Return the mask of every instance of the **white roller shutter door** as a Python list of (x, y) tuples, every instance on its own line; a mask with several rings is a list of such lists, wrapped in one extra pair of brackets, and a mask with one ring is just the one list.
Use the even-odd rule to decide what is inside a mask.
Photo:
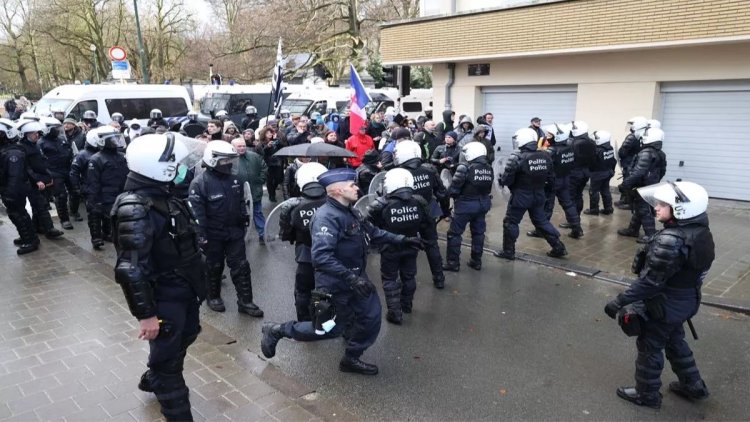
[(667, 156), (668, 165), (665, 179), (672, 180), (682, 179), (698, 183), (705, 187), (711, 197), (750, 201), (750, 185), (748, 181), (748, 167), (750, 163), (750, 81), (733, 82), (662, 83), (663, 102), (662, 127), (665, 132), (664, 150)]
[(530, 126), (530, 118), (539, 117), (542, 121), (542, 126), (556, 122), (568, 122), (574, 120), (576, 107), (577, 85), (563, 85), (561, 86), (529, 86), (507, 87), (486, 87), (482, 89), (484, 100), (484, 111), (493, 113), (494, 119), (493, 125), (498, 146), (503, 147), (500, 156), (507, 157), (512, 150), (512, 136), (520, 128)]

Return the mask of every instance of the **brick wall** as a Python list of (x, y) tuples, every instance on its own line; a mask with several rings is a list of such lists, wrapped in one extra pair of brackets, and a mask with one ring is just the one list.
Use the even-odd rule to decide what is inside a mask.
[(417, 62), (445, 58), (496, 55), (552, 50), (597, 47), (627, 44), (676, 41), (705, 38), (750, 35), (750, 0), (575, 0), (527, 7), (386, 26), (381, 29), (381, 54), (384, 62)]

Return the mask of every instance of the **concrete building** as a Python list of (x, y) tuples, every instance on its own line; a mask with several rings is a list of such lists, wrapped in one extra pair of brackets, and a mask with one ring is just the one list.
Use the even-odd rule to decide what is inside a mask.
[(497, 138), (505, 156), (511, 149), (511, 135), (516, 129), (528, 125), (530, 117), (539, 116), (544, 122), (586, 120), (592, 129), (608, 129), (619, 143), (625, 137), (626, 120), (639, 114), (661, 120), (666, 134), (664, 149), (668, 156), (667, 180), (685, 179), (704, 184), (712, 197), (750, 200), (750, 190), (743, 170), (750, 160), (750, 0), (422, 0), (421, 18), (389, 23), (381, 28), (381, 54), (384, 65), (432, 65), (435, 116), (446, 107), (474, 118), (485, 112), (494, 113)]

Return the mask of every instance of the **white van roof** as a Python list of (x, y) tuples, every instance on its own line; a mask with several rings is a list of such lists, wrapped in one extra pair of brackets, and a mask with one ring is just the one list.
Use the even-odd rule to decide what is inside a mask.
[(116, 93), (118, 98), (138, 97), (142, 97), (144, 93), (148, 92), (150, 97), (157, 95), (164, 95), (172, 97), (189, 97), (186, 87), (178, 85), (148, 84), (149, 85), (135, 84), (89, 85), (71, 85), (58, 86), (47, 93), (43, 97), (52, 98), (75, 99), (84, 96), (106, 93)]

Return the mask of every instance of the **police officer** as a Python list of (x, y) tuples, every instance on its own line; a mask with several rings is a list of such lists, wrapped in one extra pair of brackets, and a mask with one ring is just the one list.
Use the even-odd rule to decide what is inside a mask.
[[(590, 138), (588, 133), (589, 127), (587, 123), (583, 121), (572, 121), (571, 136), (569, 143), (573, 149), (575, 161), (570, 174), (570, 185), (574, 202), (576, 206), (577, 213), (580, 215), (584, 206), (583, 193), (590, 176), (590, 168), (594, 164), (596, 157), (596, 143)], [(572, 226), (564, 224), (559, 225), (563, 228), (569, 228)]]
[(592, 136), (597, 146), (596, 151), (596, 158), (594, 163), (591, 167), (589, 192), (590, 202), (590, 207), (582, 212), (589, 215), (597, 215), (600, 213), (599, 208), (599, 198), (601, 194), (603, 208), (601, 214), (608, 215), (613, 213), (613, 203), (609, 183), (614, 174), (614, 170), (617, 163), (614, 151), (611, 145), (611, 134), (606, 131), (600, 130), (593, 132)]
[(459, 259), (462, 239), (467, 223), (469, 224), (471, 235), (471, 258), (467, 266), (478, 271), (481, 270), (481, 260), (483, 251), (486, 226), (485, 217), (491, 207), (490, 193), (494, 177), (494, 172), (487, 159), (487, 151), (485, 145), (480, 142), (469, 142), (461, 149), (466, 163), (459, 164), (453, 177), (449, 190), (450, 196), (454, 198), (454, 205), (453, 216), (447, 235), (446, 265), (442, 268), (449, 271), (458, 271), (460, 267)]
[[(72, 187), (71, 198), (75, 195), (79, 198), (85, 199), (87, 195), (87, 191), (85, 189), (86, 185), (88, 167), (91, 157), (99, 151), (99, 139), (97, 131), (90, 131), (85, 136), (85, 147), (76, 154), (71, 165), (69, 177)], [(72, 217), (77, 221), (83, 220), (78, 213), (78, 207), (71, 206)]]
[(163, 117), (161, 110), (156, 108), (151, 110), (149, 114), (150, 118), (147, 123), (148, 127), (155, 129), (160, 126), (167, 128), (169, 128), (169, 125)]
[[(567, 222), (571, 228), (570, 237), (577, 239), (584, 235), (580, 222), (580, 216), (571, 197), (569, 176), (574, 164), (574, 155), (573, 148), (567, 143), (572, 124), (554, 124), (545, 126), (543, 130), (551, 139), (546, 151), (552, 158), (555, 177), (554, 188), (546, 190), (547, 196), (545, 206), (546, 219), (551, 220), (556, 198), (564, 212)], [(537, 229), (527, 232), (527, 235), (533, 237), (543, 237)]]
[[(386, 173), (384, 183), (384, 195), (378, 198), (368, 206), (368, 218), (375, 226), (392, 233), (400, 234), (409, 237), (415, 237), (421, 231), (425, 231), (432, 222), (429, 212), (429, 204), (421, 197), (414, 192), (414, 178), (408, 170), (396, 167)], [(417, 259), (418, 249), (403, 245), (386, 244), (380, 247), (380, 270), (387, 307), (386, 321), (399, 325), (403, 322), (403, 313), (411, 313), (414, 294), (416, 290)]]
[(222, 122), (222, 124), (223, 124), (230, 120), (230, 117), (227, 111), (223, 110), (219, 110), (219, 111), (215, 113), (215, 119), (216, 119)]
[(311, 321), (312, 317), (310, 309), (311, 301), (311, 293), (314, 288), (314, 272), (311, 254), (312, 239), (310, 233), (310, 222), (317, 209), (326, 202), (325, 188), (318, 182), (318, 177), (327, 170), (324, 166), (318, 163), (306, 163), (300, 167), (296, 174), (296, 183), (302, 194), (298, 197), (292, 198), (281, 204), (280, 219), (280, 235), (282, 240), (295, 244), (295, 259), (297, 266), (295, 276), (294, 295), (297, 321)]
[(225, 306), (220, 294), (221, 290), (221, 280), (225, 260), (230, 269), (230, 274), (236, 289), (238, 312), (255, 317), (263, 317), (263, 312), (253, 301), (251, 269), (246, 257), (244, 236), (250, 221), (245, 204), (243, 185), (237, 177), (231, 174), (233, 167), (238, 164), (239, 156), (232, 144), (222, 141), (211, 141), (206, 146), (202, 161), (206, 170), (194, 178), (190, 185), (189, 203), (198, 222), (198, 232), (201, 245), (206, 254), (207, 273), (206, 278), (208, 290), (207, 302), (210, 309), (216, 312), (225, 312)]
[(32, 219), (38, 233), (43, 234), (50, 239), (56, 239), (63, 235), (62, 231), (55, 229), (48, 208), (48, 200), (41, 192), (52, 186), (52, 178), (48, 170), (46, 161), (37, 144), (42, 135), (46, 132), (46, 127), (37, 120), (22, 120), (18, 122), (17, 130), (22, 138), (17, 144), (23, 148), (26, 162), (26, 168), (29, 176), (30, 188), (28, 192), (28, 198), (32, 208)]
[(47, 168), (53, 182), (51, 188), (52, 194), (59, 219), (62, 227), (67, 230), (72, 230), (73, 226), (70, 221), (70, 217), (68, 205), (68, 191), (71, 191), (71, 198), (76, 194), (70, 181), (69, 175), (73, 157), (73, 149), (71, 144), (67, 140), (60, 130), (61, 124), (57, 119), (49, 117), (42, 117), (41, 122), (46, 125), (47, 133), (39, 140), (38, 145), (47, 162)]
[[(628, 126), (629, 132), (618, 151), (618, 155), (622, 172), (623, 179), (627, 178), (633, 161), (640, 149), (640, 139), (648, 126), (648, 121), (645, 117), (639, 116), (631, 118), (628, 122)], [(632, 210), (631, 199), (628, 192), (621, 192), (620, 200), (615, 204), (621, 209)]]
[(105, 241), (112, 241), (109, 213), (116, 198), (123, 191), (128, 173), (128, 168), (125, 156), (119, 149), (125, 146), (124, 136), (115, 128), (108, 125), (92, 130), (96, 137), (96, 141), (100, 151), (93, 154), (89, 160), (84, 190), (86, 198), (87, 220), (90, 232), (92, 246), (96, 249), (101, 249)]
[[(638, 188), (658, 183), (666, 173), (667, 162), (665, 153), (661, 150), (664, 137), (664, 132), (660, 129), (644, 128), (641, 138), (641, 149), (634, 160), (628, 175), (619, 187), (621, 192), (628, 192)], [(645, 243), (646, 239), (656, 232), (655, 223), (651, 206), (638, 195), (634, 195), (633, 208), (630, 222), (628, 227), (617, 231), (619, 235), (638, 238), (638, 243)], [(645, 234), (644, 238), (639, 238), (639, 231), (642, 225)]]
[(14, 244), (18, 245), (17, 254), (21, 255), (38, 250), (39, 241), (32, 222), (31, 218), (25, 208), (26, 198), (30, 189), (24, 149), (17, 144), (17, 133), (12, 122), (8, 119), (0, 118), (0, 197), (6, 209), (9, 218), (16, 228), (20, 238), (14, 240)]
[(169, 192), (169, 182), (177, 175), (179, 165), (189, 157), (189, 149), (179, 140), (180, 136), (170, 133), (145, 135), (133, 141), (127, 149), (128, 174), (124, 192), (117, 197), (111, 214), (114, 230), (114, 242), (117, 252), (115, 279), (122, 289), (131, 313), (139, 322), (139, 339), (149, 341), (148, 369), (142, 376), (138, 386), (141, 390), (154, 393), (161, 406), (161, 411), (167, 421), (192, 421), (189, 392), (182, 373), (187, 349), (196, 339), (201, 329), (199, 322), (199, 306), (205, 295), (205, 287), (203, 283), (204, 263), (199, 249), (191, 215), (185, 202), (172, 197)]
[(103, 125), (99, 122), (98, 123), (97, 117), (97, 113), (92, 110), (86, 110), (83, 114), (81, 120), (85, 127), (86, 127), (86, 131), (97, 128)]
[(296, 157), (292, 163), (288, 165), (284, 172), (282, 187), (282, 192), (284, 200), (287, 200), (291, 198), (300, 196), (300, 189), (296, 183), (296, 173), (298, 169), (305, 164), (311, 161), (310, 157)]
[(537, 134), (533, 129), (523, 128), (516, 132), (513, 139), (518, 149), (510, 155), (500, 182), (501, 186), (507, 186), (511, 191), (503, 224), (503, 250), (495, 252), (495, 256), (511, 260), (515, 259), (515, 243), (519, 234), (518, 225), (527, 211), (535, 228), (542, 233), (545, 239), (552, 248), (546, 255), (557, 258), (567, 255), (566, 248), (559, 238), (560, 234), (549, 221), (544, 209), (547, 195), (554, 187), (554, 175), (552, 158), (546, 152), (537, 150)]
[(635, 387), (620, 387), (617, 391), (618, 396), (637, 405), (659, 408), (661, 404), (661, 374), (664, 363), (663, 350), (679, 380), (669, 383), (669, 390), (689, 400), (700, 400), (709, 396), (708, 390), (698, 371), (692, 352), (685, 339), (683, 324), (696, 314), (700, 304), (702, 283), (715, 257), (714, 244), (707, 217), (708, 194), (704, 188), (695, 183), (683, 181), (674, 183), (664, 183), (638, 189), (639, 196), (655, 208), (658, 220), (664, 224), (664, 229), (656, 233), (638, 253), (633, 263), (633, 270), (639, 277), (628, 289), (606, 305), (604, 312), (613, 319), (626, 311), (623, 307), (633, 303), (639, 311), (640, 330), (636, 344), (638, 351), (636, 362)]
[[(429, 205), (435, 199), (440, 203), (443, 216), (449, 215), (449, 198), (445, 187), (441, 182), (435, 170), (431, 165), (422, 163), (420, 146), (415, 142), (406, 140), (398, 143), (394, 151), (394, 161), (399, 167), (407, 169), (413, 176), (415, 193), (423, 198)], [(420, 235), (423, 241), (425, 250), (432, 275), (434, 286), (439, 289), (444, 289), (445, 278), (443, 273), (442, 258), (437, 241), (437, 222), (433, 221)]]
[(357, 183), (361, 193), (363, 194), (367, 194), (371, 183), (375, 176), (381, 171), (382, 165), (379, 159), (380, 155), (376, 149), (371, 149), (365, 153), (361, 165), (356, 169), (357, 177)]
[(51, 116), (60, 122), (62, 122), (65, 118), (65, 111), (64, 107), (59, 104), (55, 104), (50, 107)]
[(251, 105), (245, 106), (245, 111), (246, 117), (243, 118), (241, 122), (241, 130), (251, 129), (254, 131), (258, 129), (259, 125), (259, 121), (257, 117), (257, 108)]
[(111, 121), (117, 123), (117, 124), (121, 133), (125, 133), (124, 132), (126, 128), (124, 115), (122, 113), (116, 112), (111, 114)]
[(411, 140), (411, 132), (405, 128), (395, 128), (391, 134), (391, 140), (387, 142), (380, 154), (380, 158), (379, 160), (382, 164), (382, 169), (389, 170), (393, 168), (397, 165), (394, 161), (395, 148), (397, 144), (403, 141)]
[(367, 259), (367, 237), (375, 244), (385, 243), (400, 244), (417, 247), (421, 243), (418, 238), (393, 234), (377, 228), (363, 218), (352, 206), (358, 200), (359, 192), (355, 182), (356, 174), (353, 169), (340, 168), (329, 170), (318, 177), (318, 182), (326, 188), (327, 196), (326, 201), (316, 212), (311, 223), (312, 245), (312, 262), (315, 269), (315, 288), (329, 295), (336, 310), (335, 326), (322, 334), (316, 334), (313, 322), (300, 322), (290, 321), (283, 324), (265, 323), (262, 330), (261, 350), (266, 358), (275, 357), (277, 342), (283, 338), (291, 338), (298, 341), (316, 341), (340, 336), (348, 323), (347, 319), (353, 317), (353, 332), (347, 341), (346, 352), (339, 364), (340, 371), (371, 375), (379, 373), (377, 366), (361, 361), (360, 356), (376, 341), (381, 325), (381, 307), (378, 295), (365, 270)]
[(206, 128), (198, 121), (198, 114), (195, 110), (190, 110), (187, 114), (188, 120), (182, 123), (181, 131), (185, 133), (186, 136), (193, 138), (205, 132)]

